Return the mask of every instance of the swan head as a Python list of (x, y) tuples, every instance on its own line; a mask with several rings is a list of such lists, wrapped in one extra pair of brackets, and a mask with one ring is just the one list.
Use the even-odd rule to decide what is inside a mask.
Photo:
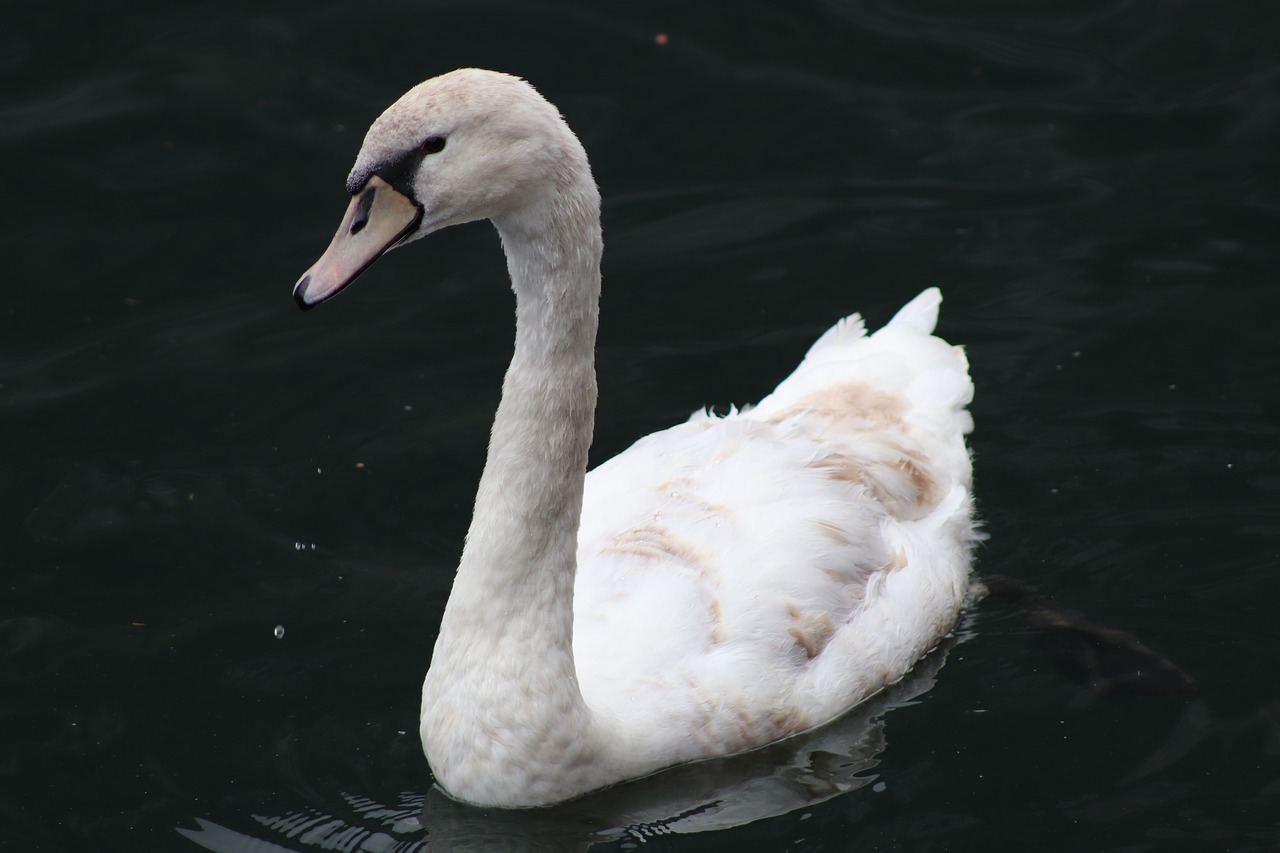
[(570, 176), (588, 172), (584, 150), (556, 109), (528, 83), (511, 75), (477, 69), (462, 69), (422, 82), (397, 100), (370, 127), (346, 184), (352, 200), (328, 249), (294, 286), (294, 299), (304, 311), (336, 295), (385, 252), (448, 226), (481, 219), (520, 223), (563, 189)]

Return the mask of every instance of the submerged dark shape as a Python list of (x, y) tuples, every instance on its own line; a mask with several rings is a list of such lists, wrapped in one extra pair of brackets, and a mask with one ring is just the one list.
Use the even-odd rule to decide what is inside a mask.
[(1041, 595), (1022, 581), (1004, 575), (987, 575), (982, 579), (989, 592), (1018, 606), (1035, 634), (1036, 643), (1062, 672), (1074, 680), (1088, 685), (1101, 695), (1122, 694), (1185, 694), (1197, 692), (1196, 683), (1173, 663), (1125, 632), (1093, 623), (1079, 613), (1060, 606), (1049, 597)]

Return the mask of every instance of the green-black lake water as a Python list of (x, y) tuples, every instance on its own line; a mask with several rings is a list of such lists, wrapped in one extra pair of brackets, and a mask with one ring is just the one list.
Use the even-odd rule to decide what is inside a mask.
[[(1280, 847), (1280, 181), (1280, 9), (1273, 4), (1113, 0), (740, 3), (426, 2), (46, 4), (6, 10), (0, 33), (0, 144), (6, 168), (0, 375), (0, 848), (16, 850), (843, 850), (1266, 851)], [(1197, 693), (1097, 690), (1063, 673), (1019, 608), (994, 597), (972, 609), (957, 636), (894, 690), (816, 738), (734, 764), (678, 771), (636, 792), (543, 814), (467, 809), (435, 790), (417, 738), (419, 693), (467, 524), (513, 329), (505, 266), (492, 227), (473, 223), (384, 258), (334, 304), (302, 316), (289, 290), (327, 243), (347, 201), (342, 184), (369, 121), (413, 83), (462, 65), (524, 75), (560, 108), (585, 143), (604, 197), (605, 258), (595, 462), (705, 405), (747, 404), (769, 392), (833, 320), (858, 309), (874, 329), (926, 285), (945, 292), (940, 334), (967, 347), (975, 383), (975, 487), (986, 534), (974, 571), (1016, 578), (1092, 622), (1137, 638), (1196, 680)], [(744, 794), (744, 779), (783, 778), (794, 800)]]

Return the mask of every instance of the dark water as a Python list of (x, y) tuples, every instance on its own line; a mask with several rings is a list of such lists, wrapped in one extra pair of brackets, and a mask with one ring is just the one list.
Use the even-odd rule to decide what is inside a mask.
[[(916, 2), (779, 3), (111, 3), (110, 13), (48, 4), (0, 29), (0, 144), (6, 168), (0, 359), (0, 578), (0, 848), (17, 850), (548, 849), (651, 847), (660, 850), (1272, 850), (1280, 846), (1280, 379), (1280, 12), (1271, 2)], [(861, 309), (874, 327), (927, 284), (944, 288), (943, 335), (968, 347), (977, 386), (976, 481), (988, 535), (977, 570), (1014, 576), (1161, 652), (1198, 681), (1199, 695), (1099, 695), (1056, 671), (1010, 605), (990, 600), (971, 613), (965, 640), (903, 689), (800, 756), (771, 756), (795, 802), (691, 794), (702, 811), (662, 828), (618, 834), (635, 804), (578, 806), (554, 815), (496, 814), (455, 807), (435, 793), (416, 738), (418, 694), (462, 537), (512, 331), (502, 260), (491, 228), (460, 228), (385, 259), (335, 305), (301, 316), (289, 288), (326, 244), (345, 204), (343, 181), (367, 123), (411, 83), (464, 64), (522, 73), (560, 106), (586, 143), (605, 196), (606, 264), (597, 460), (706, 403), (748, 402), (765, 394), (833, 318)], [(658, 798), (712, 783), (677, 775)], [(771, 771), (725, 767), (720, 783)]]

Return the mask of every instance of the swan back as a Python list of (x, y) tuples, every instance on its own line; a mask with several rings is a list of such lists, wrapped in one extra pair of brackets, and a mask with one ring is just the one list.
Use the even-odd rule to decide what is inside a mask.
[(635, 740), (690, 758), (740, 751), (823, 723), (896, 680), (952, 629), (966, 594), (973, 533), (970, 459), (963, 440), (973, 425), (965, 407), (973, 394), (963, 350), (932, 336), (940, 295), (930, 288), (905, 307), (888, 325), (869, 337), (858, 315), (846, 318), (821, 337), (795, 372), (757, 406), (721, 418), (698, 412), (688, 423), (647, 437), (590, 473), (579, 540), (575, 652), (587, 703), (617, 715), (619, 730), (638, 729)]

